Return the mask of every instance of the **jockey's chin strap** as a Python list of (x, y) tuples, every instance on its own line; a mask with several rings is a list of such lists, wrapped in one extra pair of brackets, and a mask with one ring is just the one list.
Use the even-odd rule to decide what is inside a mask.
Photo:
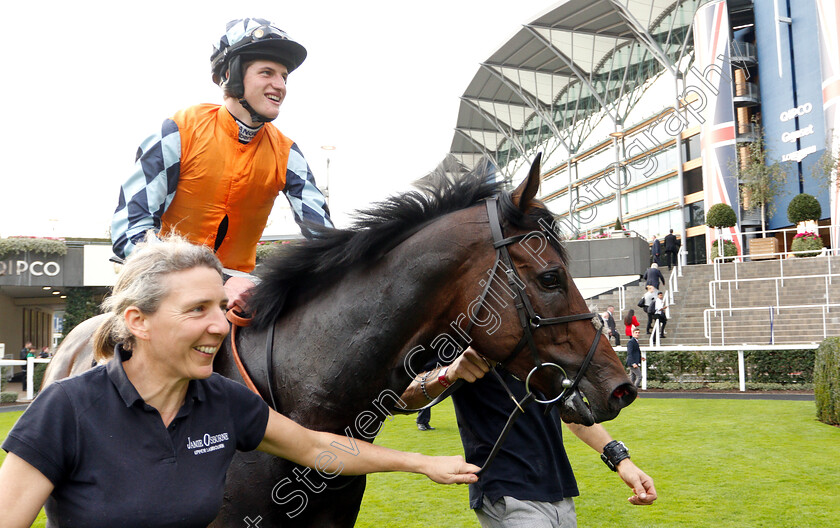
[[(510, 290), (516, 292), (515, 305), (523, 332), (523, 336), (507, 358), (499, 362), (497, 366), (504, 366), (516, 358), (526, 346), (529, 348), (535, 365), (526, 378), (525, 383), (526, 395), (518, 401), (495, 367), (491, 371), (514, 403), (515, 407), (483, 466), (476, 474), (485, 472), (496, 456), (518, 417), (525, 413), (524, 407), (533, 402), (551, 405), (558, 401), (564, 402), (578, 392), (578, 387), (592, 360), (601, 336), (599, 324), (600, 320), (596, 313), (583, 313), (557, 317), (543, 318), (536, 313), (525, 290), (525, 286), (514, 266), (508, 249), (509, 245), (519, 242), (530, 235), (519, 235), (505, 238), (503, 234), (498, 209), (498, 197), (492, 197), (486, 201), (487, 214), (496, 252), (496, 261), (473, 313), (478, 313), (485, 304), (493, 280), (502, 265)], [(539, 351), (534, 340), (533, 332), (540, 327), (562, 324), (582, 320), (592, 320), (597, 330), (595, 337), (574, 379), (570, 380), (562, 367), (554, 363), (543, 363), (539, 356)], [(530, 378), (542, 367), (550, 367), (558, 369), (562, 374), (561, 385), (563, 389), (557, 397), (547, 400), (539, 400), (530, 389)], [(465, 382), (459, 378), (428, 404), (417, 411), (431, 407), (448, 397)], [(469, 318), (470, 321), (463, 335), (469, 335), (474, 325), (473, 318)], [(465, 339), (461, 338), (463, 351), (470, 343), (464, 343)]]

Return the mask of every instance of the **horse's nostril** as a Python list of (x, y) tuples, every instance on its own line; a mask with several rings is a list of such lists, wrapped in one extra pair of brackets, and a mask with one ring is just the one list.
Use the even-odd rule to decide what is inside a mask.
[(628, 396), (632, 397), (634, 392), (629, 384), (625, 384), (620, 386), (613, 391), (612, 396), (617, 399), (621, 400)]

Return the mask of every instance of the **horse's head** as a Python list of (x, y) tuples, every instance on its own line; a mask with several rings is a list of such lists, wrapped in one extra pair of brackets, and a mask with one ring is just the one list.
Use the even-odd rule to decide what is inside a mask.
[(629, 380), (617, 355), (600, 329), (601, 321), (597, 314), (591, 314), (567, 269), (564, 251), (556, 232), (553, 215), (535, 197), (540, 181), (540, 159), (538, 155), (527, 178), (514, 192), (487, 203), (486, 218), (490, 225), (484, 232), (492, 235), (492, 242), (483, 237), (484, 249), (476, 248), (481, 255), (475, 258), (483, 264), (471, 266), (463, 279), (481, 286), (481, 300), (464, 299), (470, 306), (473, 346), (490, 359), (503, 362), (506, 368), (550, 400), (556, 399), (562, 418), (566, 421), (587, 425), (612, 419), (636, 398), (637, 391)]

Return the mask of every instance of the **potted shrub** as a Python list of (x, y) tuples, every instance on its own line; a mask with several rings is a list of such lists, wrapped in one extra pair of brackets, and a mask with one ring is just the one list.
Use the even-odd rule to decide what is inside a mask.
[(628, 236), (628, 232), (624, 229), (621, 222), (619, 218), (616, 218), (615, 225), (614, 223), (613, 229), (610, 234), (612, 236)]
[[(723, 250), (724, 248), (723, 257), (733, 257), (732, 259), (726, 258), (723, 261), (729, 261), (733, 260), (738, 255), (737, 248), (734, 242), (730, 240), (723, 240)], [(721, 240), (718, 240), (713, 243), (711, 251), (711, 259), (713, 260), (719, 256), (719, 248)]]
[(817, 228), (817, 223), (822, 215), (821, 207), (817, 199), (813, 196), (805, 192), (794, 197), (789, 204), (787, 211), (788, 220), (797, 225), (797, 231), (801, 234), (807, 232), (815, 232)]
[(813, 232), (803, 232), (795, 235), (791, 247), (795, 257), (811, 257), (819, 255), (821, 253), (824, 246), (822, 238)]
[[(706, 224), (710, 227), (717, 229), (720, 228), (727, 228), (735, 226), (737, 222), (737, 218), (732, 207), (724, 203), (720, 203), (712, 206), (706, 213)], [(718, 247), (716, 251), (713, 245), (720, 245), (723, 241), (722, 236), (718, 235), (718, 240), (713, 243), (712, 260), (721, 253), (725, 256), (729, 256), (726, 252), (725, 247), (722, 253)], [(732, 256), (738, 255), (733, 242), (733, 249), (735, 252)]]

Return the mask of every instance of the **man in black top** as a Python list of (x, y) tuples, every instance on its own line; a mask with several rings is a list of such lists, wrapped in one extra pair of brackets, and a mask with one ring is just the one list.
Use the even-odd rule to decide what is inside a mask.
[(638, 338), (640, 331), (638, 327), (634, 327), (632, 331), (632, 336), (627, 345), (627, 355), (626, 364), (629, 368), (631, 381), (636, 387), (640, 387), (641, 383), (641, 352)]
[(655, 290), (659, 290), (660, 284), (664, 284), (665, 282), (664, 276), (662, 274), (658, 269), (658, 263), (653, 263), (649, 269), (644, 273), (643, 278), (646, 282), (646, 285), (650, 285), (654, 287)]
[(661, 250), (661, 244), (656, 234), (655, 236), (654, 234), (651, 248), (652, 262), (658, 266), (660, 264)]
[[(562, 440), (562, 422), (556, 409), (547, 415), (538, 405), (524, 407), (524, 412), (514, 424), (491, 465), (469, 489), (470, 505), (484, 528), (520, 527), (535, 528), (562, 528), (577, 526), (573, 499), (579, 492)], [(483, 467), (499, 434), (504, 428), (514, 404), (495, 376), (484, 376), (490, 369), (489, 363), (473, 349), (469, 348), (449, 366), (418, 375), (400, 399), (411, 409), (425, 404), (424, 398), (434, 398), (458, 378), (467, 382), (452, 395), (466, 460)], [(628, 501), (635, 505), (649, 505), (656, 499), (656, 492), (651, 479), (627, 457), (615, 466), (620, 478), (635, 491)], [(588, 427), (569, 422), (568, 429), (598, 453), (611, 446), (624, 446), (613, 440), (601, 423)], [(496, 367), (505, 383), (519, 401), (525, 396), (525, 384), (501, 367)]]
[(664, 239), (665, 245), (665, 253), (668, 257), (668, 265), (670, 271), (673, 265), (676, 261), (677, 256), (681, 243), (674, 234), (672, 228), (667, 236), (666, 234)]
[(607, 326), (609, 330), (609, 334), (608, 338), (615, 338), (615, 346), (620, 346), (620, 336), (617, 330), (615, 321), (613, 313), (614, 313), (614, 306), (610, 305), (607, 310), (604, 314), (604, 318)]
[[(32, 343), (28, 340), (25, 344), (24, 348), (21, 349), (19, 356), (19, 360), (26, 360), (30, 352), (34, 348)], [(21, 370), (22, 378), (22, 391), (27, 391), (27, 366), (23, 365)]]

